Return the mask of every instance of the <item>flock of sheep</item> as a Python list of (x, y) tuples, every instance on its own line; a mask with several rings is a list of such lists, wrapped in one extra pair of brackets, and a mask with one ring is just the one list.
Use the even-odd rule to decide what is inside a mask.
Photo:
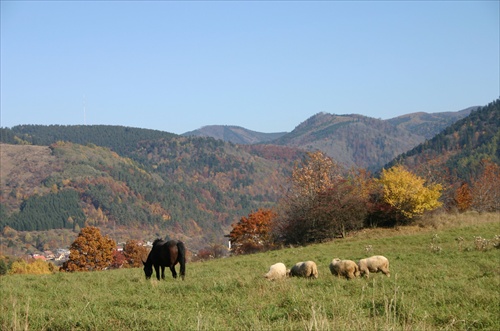
[[(330, 263), (329, 268), (332, 274), (339, 277), (344, 277), (348, 279), (352, 279), (361, 276), (369, 277), (370, 272), (374, 273), (381, 272), (390, 278), (389, 265), (389, 261), (386, 257), (379, 255), (366, 258), (362, 259), (357, 263), (351, 260), (342, 260), (338, 258), (334, 258)], [(315, 261), (297, 262), (291, 269), (287, 270), (285, 264), (280, 262), (272, 265), (269, 270), (269, 271), (263, 276), (269, 280), (274, 280), (289, 277), (295, 277), (318, 278), (318, 270)]]

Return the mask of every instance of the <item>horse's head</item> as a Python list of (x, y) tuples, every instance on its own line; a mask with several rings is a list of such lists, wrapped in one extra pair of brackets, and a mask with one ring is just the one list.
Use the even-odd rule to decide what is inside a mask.
[(144, 271), (146, 278), (146, 279), (150, 279), (152, 275), (153, 271), (153, 268), (152, 263), (149, 263), (142, 261), (144, 266)]

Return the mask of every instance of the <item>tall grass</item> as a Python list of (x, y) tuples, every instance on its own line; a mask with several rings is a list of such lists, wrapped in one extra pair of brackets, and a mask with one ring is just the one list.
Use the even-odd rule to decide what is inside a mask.
[[(500, 233), (500, 220), (497, 213), (493, 219), (477, 219), (473, 222), (457, 222), (458, 226), (428, 227), (409, 231), (403, 230), (385, 235), (379, 230), (367, 231), (351, 238), (311, 246), (290, 248), (258, 254), (188, 264), (186, 281), (168, 279), (164, 281), (146, 280), (141, 269), (131, 269), (81, 273), (59, 273), (51, 275), (8, 275), (0, 278), (0, 329), (6, 330), (357, 330), (500, 330), (500, 250), (491, 245), (485, 249), (475, 249), (474, 237), (493, 238)], [(369, 279), (357, 279), (349, 281), (331, 276), (328, 268), (331, 258), (338, 257), (356, 260), (374, 254), (386, 255), (390, 260), (391, 277), (372, 273)], [(282, 262), (289, 266), (303, 260), (314, 260), (318, 264), (319, 276), (317, 280), (294, 278), (269, 282), (262, 277), (272, 263)], [(464, 238), (460, 248), (457, 240), (458, 236)], [(442, 249), (433, 251), (432, 244)]]

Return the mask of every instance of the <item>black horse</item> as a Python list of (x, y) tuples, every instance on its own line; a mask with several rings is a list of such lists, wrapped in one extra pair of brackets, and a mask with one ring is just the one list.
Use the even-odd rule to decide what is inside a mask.
[(177, 273), (174, 266), (178, 263), (180, 264), (180, 274), (183, 281), (185, 276), (186, 252), (183, 242), (174, 240), (165, 241), (157, 238), (153, 243), (152, 249), (148, 256), (147, 261), (143, 262), (146, 279), (150, 279), (152, 275), (154, 265), (157, 279), (160, 280), (160, 266), (161, 268), (161, 279), (165, 279), (164, 271), (166, 266), (170, 268), (173, 278), (177, 278)]

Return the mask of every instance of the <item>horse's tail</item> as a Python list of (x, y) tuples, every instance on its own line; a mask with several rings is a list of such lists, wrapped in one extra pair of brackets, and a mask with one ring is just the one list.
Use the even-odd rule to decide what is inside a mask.
[(185, 277), (186, 255), (186, 251), (184, 243), (182, 241), (178, 241), (177, 243), (178, 253), (178, 261), (180, 265), (180, 274), (183, 281)]

